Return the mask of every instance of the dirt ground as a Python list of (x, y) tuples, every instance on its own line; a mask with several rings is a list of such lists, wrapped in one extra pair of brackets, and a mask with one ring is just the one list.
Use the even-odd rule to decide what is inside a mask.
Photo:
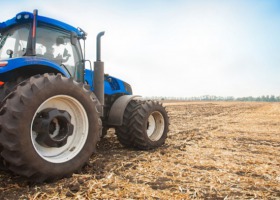
[(150, 151), (141, 151), (122, 147), (118, 142), (112, 130), (98, 145), (98, 154), (92, 156), (90, 161), (81, 172), (75, 174), (71, 177), (54, 182), (34, 185), (24, 178), (15, 175), (5, 171), (0, 171), (0, 199), (280, 199), (280, 103), (207, 102), (165, 102), (170, 118), (170, 131), (165, 145), (158, 149)]

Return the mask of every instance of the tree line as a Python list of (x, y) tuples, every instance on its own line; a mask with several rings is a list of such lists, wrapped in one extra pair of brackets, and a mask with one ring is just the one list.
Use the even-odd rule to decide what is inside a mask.
[(235, 101), (254, 102), (252, 101), (259, 102), (280, 102), (280, 96), (270, 95), (264, 95), (256, 97), (251, 96), (243, 97), (238, 97), (236, 98), (232, 96), (228, 96), (224, 97), (223, 96), (207, 95), (202, 95), (204, 96), (185, 97), (168, 97), (158, 96), (146, 97), (147, 99), (166, 100), (186, 101)]
[(250, 101), (265, 102), (280, 102), (280, 96), (270, 95), (271, 96), (267, 95), (265, 96), (264, 94), (263, 96), (255, 97), (250, 96), (248, 97), (242, 97), (235, 99), (238, 101)]

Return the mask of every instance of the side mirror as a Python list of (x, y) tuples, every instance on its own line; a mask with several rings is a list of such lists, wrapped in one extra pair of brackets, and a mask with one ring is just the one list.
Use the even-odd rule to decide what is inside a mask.
[(70, 35), (71, 39), (70, 37), (71, 43), (72, 45), (76, 45), (78, 41), (78, 37), (76, 33), (75, 32), (71, 32), (71, 37)]
[(6, 54), (9, 55), (9, 58), (12, 58), (13, 52), (13, 50), (9, 49), (6, 51)]

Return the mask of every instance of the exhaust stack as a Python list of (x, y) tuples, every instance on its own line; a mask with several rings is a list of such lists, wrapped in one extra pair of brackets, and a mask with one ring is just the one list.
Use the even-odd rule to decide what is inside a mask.
[(97, 35), (96, 48), (96, 62), (94, 62), (94, 90), (95, 94), (99, 101), (102, 107), (101, 114), (101, 116), (103, 116), (104, 98), (104, 62), (101, 61), (101, 38), (105, 33), (106, 32), (101, 32)]
[(36, 39), (37, 23), (38, 11), (36, 8), (33, 12), (33, 13), (32, 30), (30, 31), (29, 36), (29, 41), (30, 41), (32, 42), (28, 42), (27, 45), (26, 51), (25, 55), (30, 56), (35, 56), (36, 54)]

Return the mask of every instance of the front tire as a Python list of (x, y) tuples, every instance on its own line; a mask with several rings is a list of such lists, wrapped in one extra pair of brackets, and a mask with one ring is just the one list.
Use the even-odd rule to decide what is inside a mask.
[(145, 150), (152, 149), (156, 148), (164, 144), (169, 130), (169, 120), (167, 112), (163, 106), (157, 101), (150, 101), (132, 100), (128, 105), (126, 109), (124, 114), (123, 125), (117, 129), (117, 135), (121, 144), (128, 147), (133, 146), (137, 148)]
[(0, 142), (3, 149), (1, 154), (10, 170), (18, 174), (29, 177), (34, 181), (39, 182), (46, 180), (58, 179), (62, 177), (70, 175), (81, 168), (88, 160), (91, 155), (95, 150), (101, 128), (101, 122), (98, 111), (98, 103), (95, 96), (81, 84), (60, 75), (55, 75), (46, 74), (32, 77), (18, 85), (16, 89), (7, 97), (0, 112), (0, 121), (1, 125), (0, 134)]

